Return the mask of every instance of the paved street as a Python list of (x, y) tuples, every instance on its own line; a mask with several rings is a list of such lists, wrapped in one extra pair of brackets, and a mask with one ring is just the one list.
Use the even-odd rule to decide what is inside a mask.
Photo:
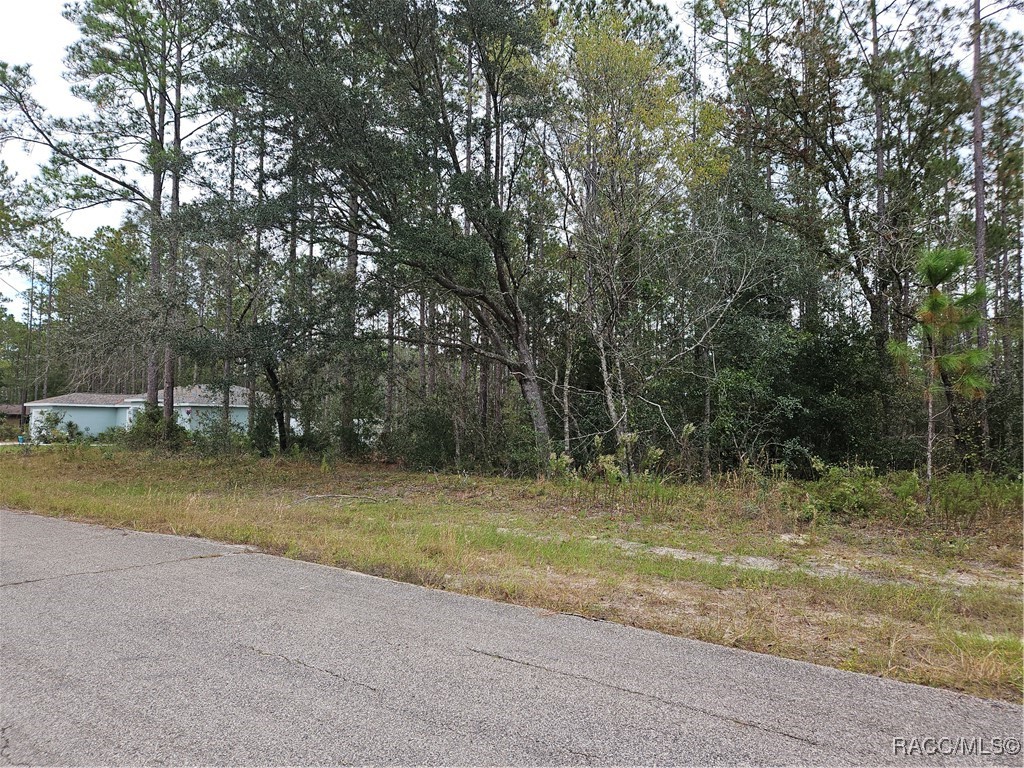
[[(936, 764), (944, 759), (893, 756), (893, 738), (1021, 738), (1021, 708), (628, 628), (450, 594), (194, 539), (122, 531), (0, 510), (0, 764), (682, 764)], [(1021, 764), (1020, 756), (945, 757), (946, 765)]]

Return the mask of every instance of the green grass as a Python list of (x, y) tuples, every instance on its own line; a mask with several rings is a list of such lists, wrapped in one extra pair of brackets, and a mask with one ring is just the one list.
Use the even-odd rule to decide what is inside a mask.
[[(647, 480), (622, 486), (578, 480), (536, 481), (410, 472), (366, 463), (324, 467), (299, 460), (205, 459), (73, 447), (0, 451), (0, 505), (126, 528), (200, 536), (254, 546), (266, 551), (426, 585), (558, 611), (566, 611), (758, 651), (1019, 702), (1022, 693), (1020, 514), (1006, 489), (987, 489), (985, 505), (972, 507), (969, 532), (949, 504), (934, 521), (900, 499), (895, 514), (886, 509), (884, 479), (871, 489), (872, 511), (842, 523), (824, 514), (807, 520), (806, 505), (815, 503), (815, 485), (731, 478), (712, 485), (667, 485)], [(742, 567), (730, 559), (742, 556), (772, 558), (774, 571)], [(649, 546), (685, 550), (693, 560), (650, 552)], [(917, 515), (912, 526), (903, 521), (907, 509)]]

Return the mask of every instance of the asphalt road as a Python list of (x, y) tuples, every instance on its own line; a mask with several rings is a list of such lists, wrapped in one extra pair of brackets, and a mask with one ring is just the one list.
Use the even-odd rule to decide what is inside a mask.
[(1020, 739), (1022, 711), (1017, 707), (594, 621), (450, 594), (196, 539), (129, 532), (0, 510), (0, 764), (433, 764), (458, 765), (597, 764), (1022, 764), (1018, 754), (910, 758), (894, 752), (893, 739), (905, 739), (906, 749), (952, 749), (955, 743), (915, 739), (972, 739), (975, 750), (996, 751), (994, 739)]

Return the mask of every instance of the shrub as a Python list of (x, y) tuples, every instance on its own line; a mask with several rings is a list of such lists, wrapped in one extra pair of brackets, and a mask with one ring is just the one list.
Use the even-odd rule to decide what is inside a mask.
[(88, 434), (81, 429), (74, 421), (67, 421), (64, 426), (64, 429), (68, 442), (83, 442), (88, 440)]
[(261, 457), (267, 457), (272, 454), (276, 444), (276, 426), (273, 412), (270, 407), (263, 405), (257, 405), (254, 410), (252, 428), (249, 435), (253, 448)]
[(96, 441), (102, 444), (124, 445), (126, 443), (127, 429), (120, 427), (111, 427), (96, 435)]
[(997, 478), (979, 472), (971, 474), (958, 473), (936, 477), (932, 485), (933, 511), (944, 526), (963, 534), (972, 532), (980, 520), (1020, 514), (1020, 483)]
[(481, 457), (482, 461), (495, 466), (508, 476), (531, 476), (543, 471), (544, 463), (538, 453), (536, 435), (525, 409), (513, 400), (505, 403), (502, 414), (501, 429), (497, 430), (489, 447), (489, 454)]
[(573, 467), (574, 460), (571, 456), (565, 453), (557, 454), (553, 452), (549, 455), (547, 470), (546, 474), (553, 479), (564, 479), (574, 476)]
[(124, 442), (127, 447), (137, 449), (144, 448), (163, 447), (173, 451), (181, 448), (185, 441), (186, 431), (177, 421), (177, 413), (173, 415), (169, 432), (169, 436), (165, 435), (165, 424), (161, 408), (148, 405), (135, 416), (125, 435)]
[(200, 455), (206, 456), (225, 455), (239, 455), (249, 452), (252, 448), (252, 443), (247, 437), (244, 429), (232, 421), (225, 421), (220, 414), (212, 415), (200, 417), (198, 427), (190, 432), (190, 442), (192, 450)]
[(917, 499), (919, 484), (915, 474), (907, 472), (879, 477), (871, 467), (859, 465), (844, 467), (825, 465), (815, 458), (813, 465), (819, 476), (819, 480), (807, 482), (805, 487), (817, 516), (823, 516), (831, 521), (846, 523), (858, 518), (882, 518), (901, 520), (914, 516), (919, 516), (922, 511)]
[(67, 443), (69, 439), (68, 431), (63, 412), (51, 410), (47, 410), (32, 428), (32, 440), (37, 443), (48, 444), (58, 444)]
[(413, 467), (423, 469), (440, 469), (450, 466), (455, 460), (455, 439), (452, 420), (449, 412), (438, 403), (431, 401), (427, 401), (410, 412), (401, 426), (386, 436), (382, 446), (386, 453), (393, 458), (401, 459)]

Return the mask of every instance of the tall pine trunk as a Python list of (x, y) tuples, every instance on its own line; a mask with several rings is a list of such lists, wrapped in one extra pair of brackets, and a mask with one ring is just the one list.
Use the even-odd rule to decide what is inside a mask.
[(174, 18), (171, 26), (174, 36), (173, 94), (172, 115), (173, 123), (170, 216), (170, 226), (168, 244), (167, 293), (165, 300), (164, 394), (163, 412), (165, 440), (171, 437), (174, 420), (175, 363), (173, 346), (170, 339), (177, 328), (178, 321), (177, 300), (177, 275), (180, 257), (180, 234), (178, 218), (180, 209), (180, 190), (183, 167), (182, 150), (182, 88), (183, 84), (182, 51), (182, 13), (181, 0), (177, 0), (174, 5)]
[[(985, 192), (983, 104), (981, 41), (982, 29), (980, 0), (973, 0), (973, 66), (972, 89), (973, 113), (973, 154), (975, 210), (975, 268), (978, 285), (987, 290)], [(979, 302), (980, 322), (978, 328), (978, 348), (986, 351), (989, 345), (988, 306), (986, 293), (982, 293)], [(982, 401), (979, 415), (983, 450), (987, 449), (989, 441), (989, 428), (986, 404)]]

